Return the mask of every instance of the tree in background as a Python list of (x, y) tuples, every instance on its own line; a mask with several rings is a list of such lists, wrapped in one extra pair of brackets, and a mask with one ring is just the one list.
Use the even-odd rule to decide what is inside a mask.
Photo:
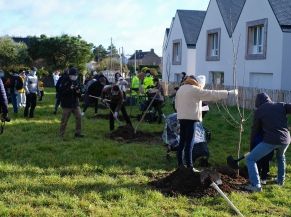
[(35, 37), (31, 37), (29, 41), (29, 54), (35, 62), (38, 59), (43, 58), (46, 62), (49, 71), (52, 71), (56, 69), (64, 69), (72, 65), (78, 68), (81, 72), (85, 72), (86, 65), (93, 57), (92, 49), (94, 45), (85, 41), (79, 36), (75, 37), (76, 36), (71, 36), (65, 35), (53, 37), (48, 37), (42, 34), (40, 38)]
[(27, 46), (23, 43), (17, 43), (13, 41), (10, 37), (0, 37), (0, 66), (3, 70), (7, 71), (12, 70), (17, 70), (25, 65), (29, 63), (30, 59), (27, 50)]
[(120, 56), (118, 54), (118, 50), (116, 48), (114, 44), (113, 44), (109, 46), (108, 45), (107, 52), (107, 56), (111, 56), (111, 46), (112, 48), (112, 55), (113, 57), (116, 56)]
[(107, 54), (107, 50), (103, 47), (104, 46), (100, 44), (98, 47), (94, 47), (93, 49), (93, 53), (95, 61), (98, 62), (102, 61), (105, 57), (106, 59)]

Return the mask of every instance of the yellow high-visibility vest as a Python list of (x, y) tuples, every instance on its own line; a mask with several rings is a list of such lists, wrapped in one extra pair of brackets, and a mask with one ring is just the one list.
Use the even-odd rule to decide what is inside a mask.
[(136, 76), (134, 76), (132, 77), (131, 88), (135, 88), (139, 89), (140, 83), (139, 78)]
[(147, 93), (147, 89), (149, 86), (153, 86), (154, 85), (153, 78), (152, 76), (147, 76), (149, 77), (145, 77), (143, 82), (144, 86), (145, 93), (146, 91)]

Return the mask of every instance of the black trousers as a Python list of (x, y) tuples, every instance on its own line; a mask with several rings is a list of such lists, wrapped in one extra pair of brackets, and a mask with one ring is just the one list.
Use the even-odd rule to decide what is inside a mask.
[(28, 117), (28, 114), (31, 119), (34, 115), (34, 111), (36, 106), (37, 98), (37, 94), (35, 93), (28, 93), (30, 94), (26, 94), (26, 106), (24, 110), (24, 117)]
[(193, 163), (192, 154), (194, 144), (192, 142), (193, 137), (195, 128), (194, 126), (195, 120), (181, 119), (179, 120), (180, 126), (180, 140), (179, 145), (177, 150), (177, 154), (178, 166), (182, 166), (183, 164), (183, 151), (184, 149), (184, 154), (185, 162), (187, 167), (193, 167)]
[(42, 99), (44, 95), (44, 91), (40, 91), (39, 101), (42, 101)]
[[(114, 122), (115, 120), (113, 116), (112, 112), (114, 113), (117, 106), (117, 104), (115, 104), (111, 103), (110, 105), (110, 109), (111, 109), (109, 118), (110, 124), (110, 131), (114, 130)], [(123, 104), (121, 108), (121, 112), (123, 116), (123, 117), (127, 124), (132, 126), (132, 124), (130, 119), (127, 113), (124, 105)]]

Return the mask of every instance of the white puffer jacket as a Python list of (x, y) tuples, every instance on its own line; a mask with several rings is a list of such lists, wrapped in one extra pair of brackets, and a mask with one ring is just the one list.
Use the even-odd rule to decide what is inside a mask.
[(175, 105), (177, 112), (177, 119), (195, 120), (202, 121), (202, 101), (217, 101), (221, 99), (224, 99), (228, 97), (228, 91), (226, 90), (212, 90), (202, 89), (198, 87), (193, 85), (185, 84), (180, 87), (176, 94)]

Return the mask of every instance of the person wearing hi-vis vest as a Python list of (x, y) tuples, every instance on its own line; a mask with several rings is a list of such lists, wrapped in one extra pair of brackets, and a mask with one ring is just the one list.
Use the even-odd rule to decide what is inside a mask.
[(153, 77), (150, 72), (150, 70), (147, 70), (145, 74), (145, 77), (143, 81), (144, 91), (144, 92), (148, 92), (147, 91), (150, 87), (154, 85)]
[(137, 75), (135, 74), (133, 74), (131, 81), (131, 92), (132, 96), (135, 96), (139, 94), (140, 82), (140, 81)]

